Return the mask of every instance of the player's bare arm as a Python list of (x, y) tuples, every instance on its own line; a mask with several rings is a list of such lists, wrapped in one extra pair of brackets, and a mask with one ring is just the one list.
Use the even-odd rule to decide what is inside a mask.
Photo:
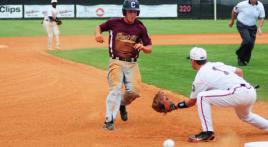
[(237, 14), (238, 13), (234, 12), (234, 10), (232, 10), (231, 15), (231, 19), (229, 23), (229, 27), (232, 27), (237, 16)]
[(243, 77), (243, 70), (239, 68), (236, 68), (235, 73), (236, 74), (241, 77)]
[(188, 107), (191, 107), (195, 105), (196, 103), (196, 99), (187, 99), (185, 102)]
[(140, 50), (144, 51), (143, 52), (148, 54), (152, 52), (152, 45), (143, 46), (143, 45), (144, 44), (138, 43), (134, 45), (134, 48)]
[(259, 35), (263, 34), (262, 33), (262, 28), (264, 23), (264, 19), (259, 19), (258, 24), (258, 29), (257, 30)]
[(103, 43), (104, 41), (104, 39), (102, 35), (101, 34), (101, 30), (99, 26), (97, 26), (95, 32), (95, 40), (100, 43)]

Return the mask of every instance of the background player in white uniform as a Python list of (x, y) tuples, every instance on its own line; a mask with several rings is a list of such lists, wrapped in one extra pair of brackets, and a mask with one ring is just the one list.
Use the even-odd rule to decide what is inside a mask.
[(44, 18), (43, 23), (43, 25), (48, 35), (48, 49), (51, 50), (52, 50), (53, 35), (55, 35), (56, 39), (56, 49), (60, 49), (59, 35), (60, 33), (59, 34), (59, 29), (57, 24), (56, 21), (58, 13), (58, 12), (57, 8), (56, 10), (57, 0), (51, 0), (51, 5), (48, 9), (47, 13)]
[(242, 78), (243, 76), (243, 71), (239, 68), (227, 65), (221, 62), (207, 62), (207, 54), (205, 50), (201, 48), (193, 47), (190, 52), (190, 58), (193, 70), (198, 70), (192, 86), (192, 91), (189, 99), (178, 104), (178, 108), (185, 108), (193, 106), (197, 103), (199, 116), (202, 126), (202, 132), (196, 135), (189, 136), (188, 141), (192, 142), (205, 141), (209, 141), (214, 139), (214, 131), (212, 123), (211, 112), (211, 105), (214, 105), (224, 107), (233, 107), (238, 117), (242, 120), (258, 128), (263, 130), (268, 131), (268, 121), (260, 116), (251, 112), (252, 105), (256, 102), (256, 92), (255, 88)]

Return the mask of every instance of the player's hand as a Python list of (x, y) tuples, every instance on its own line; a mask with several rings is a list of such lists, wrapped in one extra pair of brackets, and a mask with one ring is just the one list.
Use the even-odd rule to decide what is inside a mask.
[(145, 47), (140, 43), (136, 43), (134, 46), (134, 48), (138, 50), (141, 50)]
[(99, 34), (100, 35), (96, 35), (95, 38), (95, 40), (100, 43), (103, 43), (104, 41), (104, 40), (103, 36)]
[(235, 22), (231, 20), (228, 25), (229, 25), (230, 28), (232, 28), (232, 27), (234, 23)]
[(260, 27), (258, 27), (257, 31), (259, 35), (262, 35), (262, 28)]

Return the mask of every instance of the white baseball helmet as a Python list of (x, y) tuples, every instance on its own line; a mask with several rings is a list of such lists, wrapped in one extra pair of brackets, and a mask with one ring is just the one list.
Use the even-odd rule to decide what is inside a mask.
[(206, 60), (207, 58), (207, 53), (205, 49), (197, 47), (193, 47), (190, 52), (190, 59), (195, 60)]
[(57, 3), (57, 0), (51, 0), (51, 3)]

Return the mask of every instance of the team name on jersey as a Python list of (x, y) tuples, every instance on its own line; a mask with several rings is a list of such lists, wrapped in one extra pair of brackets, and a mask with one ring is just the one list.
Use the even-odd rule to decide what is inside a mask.
[(116, 40), (129, 40), (135, 42), (136, 42), (137, 38), (137, 36), (135, 35), (126, 35), (122, 33), (117, 33), (116, 38)]

